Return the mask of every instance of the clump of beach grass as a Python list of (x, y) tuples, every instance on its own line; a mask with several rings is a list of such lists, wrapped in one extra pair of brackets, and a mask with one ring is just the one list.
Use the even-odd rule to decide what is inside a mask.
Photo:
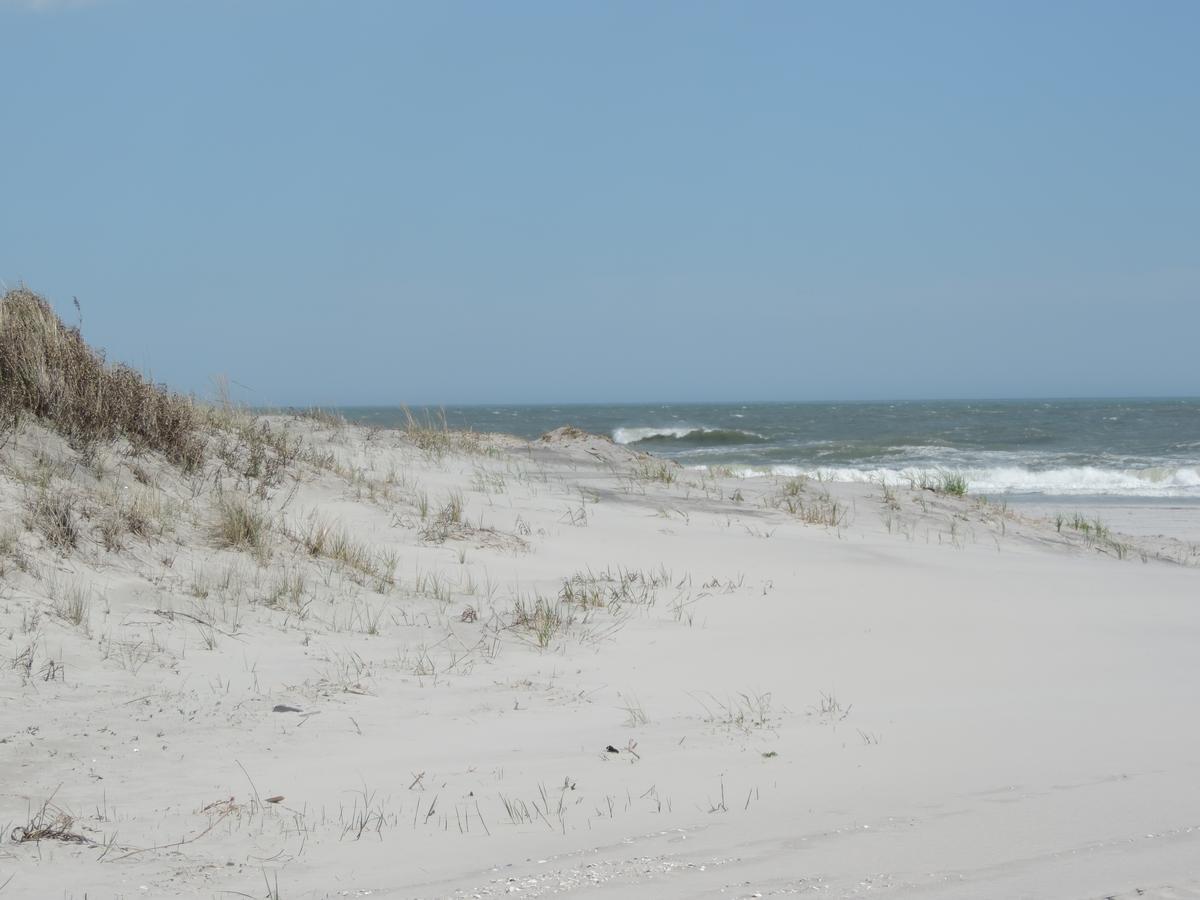
[(969, 485), (964, 474), (956, 471), (941, 469), (937, 470), (923, 470), (907, 473), (910, 489), (915, 490), (923, 490), (958, 497), (963, 497), (967, 494)]
[(532, 598), (519, 595), (514, 601), (512, 617), (513, 625), (529, 633), (540, 648), (544, 649), (550, 646), (556, 636), (566, 630), (574, 621), (573, 615), (569, 606), (563, 602), (550, 600), (539, 594), (535, 594)]
[(285, 427), (280, 427), (233, 406), (226, 397), (216, 405), (205, 408), (206, 422), (213, 434), (212, 449), (227, 471), (235, 477), (241, 487), (265, 497), (269, 489), (280, 484), (286, 472), (292, 469), (298, 461), (305, 460), (320, 467), (327, 460), (306, 447), (300, 437), (289, 433)]
[[(464, 527), (464, 499), (461, 491), (451, 491), (447, 496), (446, 500), (433, 517), (420, 532), (421, 538), (429, 543), (443, 543)], [(426, 518), (427, 512), (422, 514), (422, 518)]]
[(781, 485), (781, 496), (795, 498), (800, 496), (806, 489), (808, 478), (803, 475), (796, 476), (787, 478)]
[(21, 545), (21, 535), (17, 528), (11, 527), (0, 529), (0, 579), (7, 575), (7, 564), (11, 561), (20, 571), (28, 571), (31, 566), (31, 562)]
[(946, 471), (939, 473), (937, 487), (938, 492), (958, 497), (962, 497), (966, 495), (968, 488), (968, 484), (964, 475), (959, 472)]
[(47, 486), (31, 495), (26, 502), (26, 526), (41, 533), (49, 545), (65, 554), (77, 547), (81, 536), (81, 529), (76, 508), (77, 503), (74, 497), (64, 490)]
[(87, 630), (87, 624), (90, 618), (91, 598), (89, 591), (81, 584), (72, 582), (65, 587), (58, 590), (52, 600), (54, 613), (62, 620), (76, 627), (80, 627)]
[(43, 298), (30, 290), (20, 288), (7, 292), (0, 301), (0, 418), (11, 427), (26, 415), (41, 419), (84, 451), (94, 442), (125, 438), (136, 451), (157, 450), (189, 472), (199, 467), (204, 460), (204, 444), (200, 432), (200, 421), (192, 400), (151, 382), (129, 366), (108, 364), (103, 355), (86, 344), (78, 327), (67, 327)]
[(471, 454), (479, 454), (487, 451), (482, 438), (477, 432), (450, 429), (443, 411), (439, 411), (436, 417), (427, 412), (423, 419), (414, 414), (408, 407), (404, 407), (405, 423), (403, 432), (409, 441), (432, 458), (439, 459), (444, 455), (457, 452)]
[(114, 493), (102, 498), (104, 509), (97, 526), (103, 544), (108, 551), (115, 551), (123, 549), (123, 538), (127, 533), (141, 539), (149, 539), (167, 531), (169, 514), (160, 494), (148, 491), (138, 491), (131, 497), (122, 497)]
[(296, 417), (310, 420), (325, 427), (337, 430), (347, 427), (348, 422), (343, 414), (320, 407), (308, 407), (291, 411)]
[(663, 460), (642, 460), (634, 469), (634, 479), (645, 482), (657, 482), (669, 486), (677, 480), (676, 464)]
[(272, 523), (266, 513), (253, 501), (237, 494), (224, 494), (216, 504), (216, 517), (212, 527), (212, 533), (217, 545), (223, 548), (248, 550), (258, 555), (265, 555)]

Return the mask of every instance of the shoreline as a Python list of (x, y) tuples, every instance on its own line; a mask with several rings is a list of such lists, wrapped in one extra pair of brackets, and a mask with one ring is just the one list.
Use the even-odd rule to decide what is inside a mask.
[[(965, 476), (973, 494), (1008, 498), (1028, 494), (1052, 498), (1108, 496), (1193, 499), (1200, 496), (1200, 407), (1192, 400), (1129, 401), (1125, 400), (880, 404), (730, 404), (461, 407), (415, 414), (486, 432), (504, 431), (529, 440), (566, 422), (609, 437), (619, 444), (693, 467), (708, 465), (718, 469), (856, 481), (904, 482), (912, 473), (949, 471)], [(355, 408), (343, 412), (376, 425), (404, 424), (401, 409)]]
[(1015, 510), (1051, 521), (1059, 514), (1070, 516), (1077, 514), (1089, 520), (1098, 520), (1115, 531), (1142, 539), (1169, 537), (1187, 544), (1200, 544), (1200, 498), (1157, 498), (1092, 496), (1036, 497), (1010, 496), (1005, 498)]

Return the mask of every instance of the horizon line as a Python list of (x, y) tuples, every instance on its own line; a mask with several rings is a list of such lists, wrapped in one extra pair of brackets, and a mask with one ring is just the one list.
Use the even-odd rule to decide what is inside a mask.
[(863, 405), (938, 403), (986, 403), (1156, 401), (1200, 401), (1200, 394), (1148, 394), (1144, 395), (1066, 395), (967, 397), (936, 397), (806, 400), (799, 399), (777, 400), (746, 399), (732, 400), (666, 400), (470, 401), (403, 403), (379, 403), (347, 402), (304, 404), (266, 404), (250, 408), (266, 410), (343, 409), (432, 409), (453, 407), (468, 408), (499, 407), (592, 407), (615, 406), (657, 406), (810, 405), (854, 404)]

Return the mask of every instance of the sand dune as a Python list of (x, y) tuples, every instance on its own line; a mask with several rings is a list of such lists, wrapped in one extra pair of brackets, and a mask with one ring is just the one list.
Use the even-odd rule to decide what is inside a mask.
[[(427, 429), (375, 432), (328, 418), (229, 415), (206, 433), (207, 462), (193, 472), (117, 441), (81, 451), (41, 424), (26, 421), (2, 448), (1, 755), (0, 897), (350, 897), (601, 896), (1187, 897), (1200, 895), (1196, 686), (1200, 680), (1197, 548), (1175, 538), (1125, 538), (906, 485), (854, 485), (702, 475), (575, 431), (532, 442)], [(46, 530), (45, 505), (65, 510), (73, 542)]]

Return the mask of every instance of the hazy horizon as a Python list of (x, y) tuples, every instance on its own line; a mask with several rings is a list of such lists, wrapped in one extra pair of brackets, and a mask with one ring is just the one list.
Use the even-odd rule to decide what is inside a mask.
[(869, 402), (874, 400), (1189, 397), (1200, 395), (1194, 336), (1200, 332), (1200, 54), (1200, 6), (1188, 3), (838, 4), (470, 4), (308, 3), (7, 2), (0, 6), (8, 47), (0, 66), (0, 96), (12, 131), (0, 153), (7, 175), (0, 229), (0, 284), (28, 284), (74, 324), (78, 297), (87, 340), (178, 389), (210, 396), (213, 376), (229, 376), (238, 401), (256, 406), (461, 405), (645, 402)]
[[(879, 405), (893, 403), (917, 404), (922, 403), (1003, 403), (1123, 401), (1146, 402), (1199, 401), (1200, 395), (1178, 395), (1112, 396), (1043, 396), (1007, 397), (1003, 396), (945, 397), (861, 397), (828, 399), (824, 398), (798, 399), (793, 398), (773, 399), (740, 398), (728, 399), (659, 399), (572, 401), (503, 402), (497, 401), (480, 401), (433, 403), (335, 403), (324, 405), (331, 409), (400, 409), (404, 407), (415, 409), (436, 409), (440, 407), (480, 408), (497, 407), (619, 406), (723, 405), (809, 405), (852, 404)], [(277, 404), (276, 409), (303, 409), (313, 405), (297, 404)]]

